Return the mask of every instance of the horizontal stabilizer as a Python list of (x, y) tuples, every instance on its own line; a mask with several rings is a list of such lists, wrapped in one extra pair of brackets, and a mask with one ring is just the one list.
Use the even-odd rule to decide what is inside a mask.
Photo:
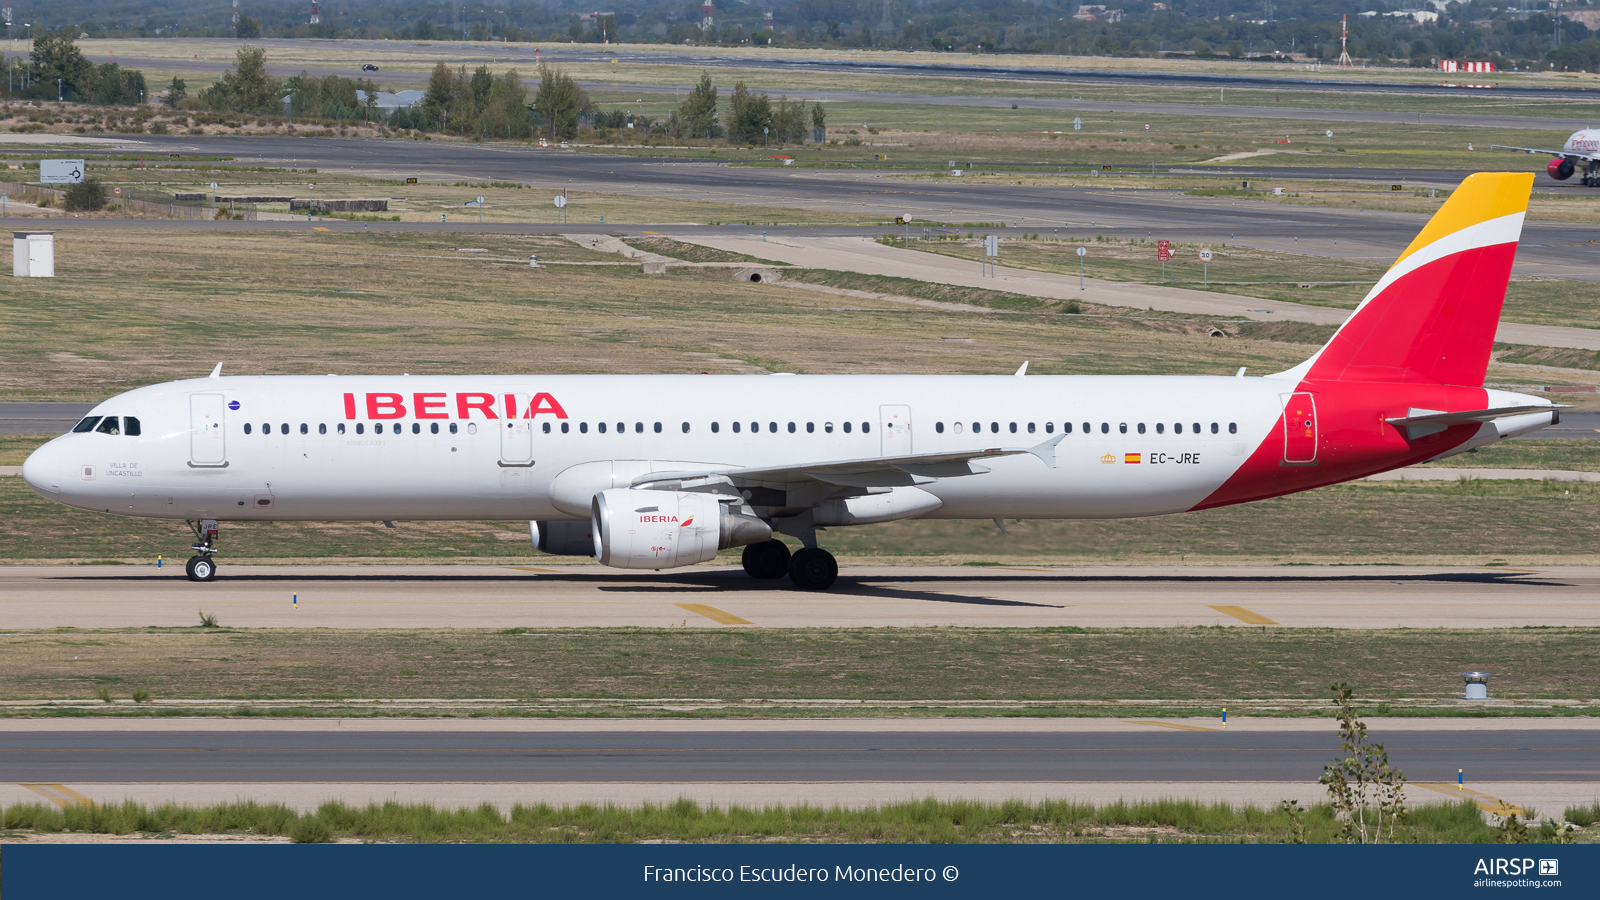
[(1397, 427), (1423, 425), (1441, 425), (1445, 426), (1486, 422), (1494, 419), (1545, 411), (1552, 411), (1569, 407), (1562, 405), (1527, 405), (1455, 412), (1447, 412), (1419, 409), (1412, 409), (1407, 416), (1385, 419), (1388, 423)]

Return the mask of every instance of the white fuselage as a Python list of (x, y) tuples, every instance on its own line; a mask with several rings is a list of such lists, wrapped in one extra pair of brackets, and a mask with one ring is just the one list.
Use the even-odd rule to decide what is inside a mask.
[[(142, 434), (69, 433), (52, 441), (29, 459), (25, 476), (39, 492), (70, 506), (125, 515), (182, 519), (269, 520), (579, 519), (587, 516), (588, 496), (641, 473), (709, 466), (759, 467), (997, 447), (1028, 448), (1060, 435), (1054, 469), (1030, 454), (983, 461), (989, 471), (919, 486), (943, 502), (928, 518), (1090, 518), (1158, 515), (1191, 509), (1223, 484), (1264, 441), (1283, 440), (1275, 428), (1294, 383), (1275, 379), (1195, 376), (561, 376), (237, 376), (176, 382), (132, 390), (97, 406), (94, 416), (136, 416)], [(564, 471), (613, 463), (616, 477), (564, 486), (573, 498), (563, 504), (551, 486)], [(506, 419), (507, 396), (517, 405), (518, 418)]]

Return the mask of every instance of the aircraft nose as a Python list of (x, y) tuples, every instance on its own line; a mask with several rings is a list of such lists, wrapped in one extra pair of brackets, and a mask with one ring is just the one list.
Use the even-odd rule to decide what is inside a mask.
[(58, 498), (60, 491), (60, 454), (52, 442), (38, 448), (26, 459), (22, 468), (22, 477), (27, 485), (42, 496), (54, 500)]

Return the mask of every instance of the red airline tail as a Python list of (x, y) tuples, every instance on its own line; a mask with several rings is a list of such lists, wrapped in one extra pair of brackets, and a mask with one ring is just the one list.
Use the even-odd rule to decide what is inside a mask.
[(1479, 173), (1465, 179), (1325, 347), (1305, 363), (1281, 376), (1316, 382), (1358, 381), (1482, 386), (1529, 198), (1534, 175), (1523, 173)]

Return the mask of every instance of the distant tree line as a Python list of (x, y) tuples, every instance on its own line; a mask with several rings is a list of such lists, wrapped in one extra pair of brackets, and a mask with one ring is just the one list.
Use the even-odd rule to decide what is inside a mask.
[(6, 60), (6, 68), (11, 69), (5, 82), (13, 97), (34, 100), (61, 100), (99, 105), (128, 105), (142, 102), (147, 88), (143, 73), (111, 62), (97, 66), (85, 58), (75, 42), (75, 34), (67, 29), (37, 35), (26, 60)]
[[(1267, 60), (1284, 53), (1299, 59), (1332, 59), (1339, 54), (1339, 16), (1350, 13), (1350, 53), (1361, 59), (1427, 65), (1440, 58), (1496, 59), (1513, 66), (1592, 68), (1593, 48), (1583, 43), (1595, 38), (1582, 23), (1564, 20), (1556, 29), (1556, 13), (1548, 8), (1485, 0), (1434, 5), (1407, 0), (1373, 0), (1352, 6), (1347, 0), (1129, 0), (1105, 4), (1121, 16), (1079, 15), (1080, 0), (790, 0), (718, 2), (712, 27), (702, 28), (700, 0), (618, 0), (603, 15), (563, 2), (501, 6), (445, 4), (432, 0), (349, 0), (315, 26), (307, 22), (304, 0), (250, 0), (236, 26), (225, 3), (173, 0), (156, 7), (130, 0), (69, 0), (30, 10), (35, 22), (97, 37), (231, 36), (245, 39), (302, 37), (413, 40), (672, 43), (1135, 56), (1174, 53)], [(1565, 0), (1559, 7), (1566, 12), (1592, 6), (1600, 0)]]

